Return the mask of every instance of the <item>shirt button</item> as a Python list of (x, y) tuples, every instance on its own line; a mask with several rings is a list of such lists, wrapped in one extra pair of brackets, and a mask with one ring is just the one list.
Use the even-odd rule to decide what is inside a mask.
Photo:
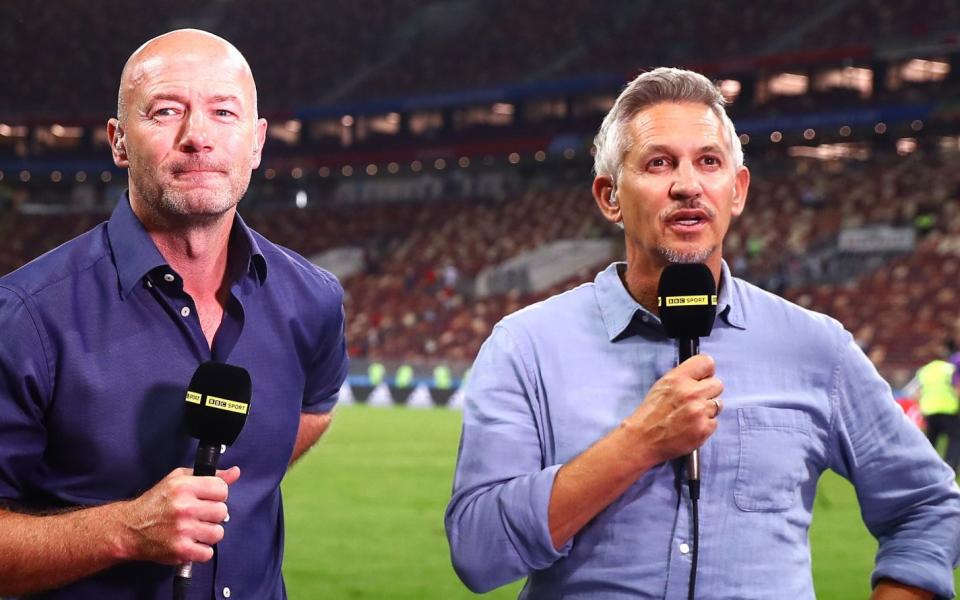
[(642, 315), (644, 316), (641, 316), (641, 321), (645, 323), (649, 323), (649, 319), (646, 315)]
[(180, 311), (181, 316), (184, 317), (189, 317), (191, 311), (189, 307), (182, 307)]
[(163, 276), (164, 281), (171, 283), (175, 280), (175, 276), (173, 274), (167, 273)]
[(224, 598), (230, 598), (231, 594), (231, 591), (229, 587), (224, 587), (222, 592)]
[(685, 555), (689, 553), (690, 551), (690, 547), (687, 543), (683, 542), (684, 543), (680, 543), (679, 548), (681, 554)]

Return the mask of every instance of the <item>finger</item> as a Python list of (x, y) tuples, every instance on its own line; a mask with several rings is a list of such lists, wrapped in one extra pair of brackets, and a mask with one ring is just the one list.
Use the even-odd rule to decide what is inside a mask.
[(717, 397), (711, 399), (713, 404), (715, 405), (715, 412), (713, 416), (714, 419), (719, 416), (723, 409), (723, 402), (721, 398)]
[(724, 390), (724, 386), (722, 381), (715, 377), (712, 377), (698, 381), (691, 387), (691, 394), (700, 399), (705, 399), (714, 398), (720, 396)]
[(184, 467), (174, 469), (164, 477), (164, 479), (172, 479), (184, 477), (192, 475), (192, 469)]
[(718, 421), (715, 419), (708, 419), (705, 426), (703, 439), (699, 445), (702, 446), (716, 430), (718, 426)]
[(193, 510), (193, 516), (199, 521), (208, 523), (217, 524), (224, 522), (228, 513), (228, 509), (226, 503), (222, 502), (206, 501), (198, 501)]
[(238, 466), (234, 466), (230, 468), (225, 470), (218, 470), (215, 475), (220, 478), (224, 481), (229, 485), (234, 484), (239, 478), (241, 473)]
[(716, 419), (709, 418), (713, 411), (713, 403), (710, 401), (710, 408), (704, 408), (704, 403), (697, 403), (695, 417), (689, 421), (688, 428), (688, 433), (691, 444), (690, 449), (702, 446), (716, 430), (718, 422)]
[(205, 523), (199, 523), (194, 529), (192, 537), (198, 543), (203, 545), (212, 546), (220, 542), (224, 536), (224, 529), (222, 525)]
[(699, 403), (701, 413), (706, 419), (711, 420), (715, 419), (719, 414), (719, 401), (715, 398), (709, 398)]
[(676, 372), (696, 380), (700, 380), (711, 377), (715, 374), (716, 370), (715, 361), (711, 356), (704, 354), (699, 354), (688, 359), (676, 367)]
[(214, 556), (213, 548), (209, 545), (193, 541), (186, 541), (177, 548), (176, 554), (177, 558), (174, 564), (182, 564), (187, 562), (202, 563), (209, 561)]
[(205, 476), (201, 477), (191, 477), (185, 478), (180, 489), (198, 499), (219, 502), (223, 502), (227, 499), (228, 493), (228, 485), (223, 479), (213, 476)]

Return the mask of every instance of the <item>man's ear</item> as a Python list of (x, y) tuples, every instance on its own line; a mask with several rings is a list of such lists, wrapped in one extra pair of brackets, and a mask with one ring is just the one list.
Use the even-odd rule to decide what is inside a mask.
[(129, 166), (129, 161), (124, 136), (124, 132), (117, 118), (110, 118), (107, 124), (107, 134), (110, 142), (113, 161), (117, 167), (126, 168)]
[(267, 129), (268, 125), (266, 119), (261, 118), (257, 120), (257, 124), (253, 149), (252, 164), (251, 168), (255, 169), (259, 167), (261, 163), (263, 146), (264, 146)]
[(616, 189), (612, 177), (605, 175), (598, 175), (594, 180), (592, 187), (593, 196), (604, 218), (612, 223), (620, 223), (622, 220), (621, 207), (616, 193)]
[(745, 165), (737, 168), (735, 178), (732, 203), (731, 204), (731, 212), (733, 216), (738, 216), (744, 211), (751, 178), (749, 170)]

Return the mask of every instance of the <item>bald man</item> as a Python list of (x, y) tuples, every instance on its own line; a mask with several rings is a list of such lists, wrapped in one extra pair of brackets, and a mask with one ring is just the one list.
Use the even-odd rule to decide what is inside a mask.
[[(174, 564), (194, 562), (190, 598), (285, 598), (282, 576), (283, 522), (279, 484), (286, 470), (325, 431), (347, 369), (341, 287), (333, 276), (247, 228), (236, 209), (260, 160), (267, 124), (258, 117), (254, 78), (243, 56), (225, 40), (198, 30), (177, 30), (149, 41), (130, 57), (122, 74), (116, 115), (107, 125), (115, 165), (128, 170), (128, 189), (109, 220), (0, 280), (0, 328), (5, 334), (0, 360), (0, 596), (84, 599), (171, 598)], [(253, 381), (252, 411), (237, 442), (225, 451), (217, 477), (194, 477), (189, 470), (196, 448), (184, 425), (184, 391), (195, 368), (210, 359), (247, 368)]]

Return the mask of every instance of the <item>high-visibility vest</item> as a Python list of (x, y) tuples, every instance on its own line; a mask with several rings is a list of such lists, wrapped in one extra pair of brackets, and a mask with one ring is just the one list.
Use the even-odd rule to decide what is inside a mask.
[(406, 388), (411, 386), (414, 378), (414, 371), (411, 365), (403, 364), (398, 367), (394, 380), (394, 385), (398, 388)]
[(943, 414), (957, 414), (960, 407), (957, 394), (952, 382), (955, 366), (945, 360), (934, 360), (921, 368), (917, 373), (917, 378), (920, 384), (919, 402), (921, 411), (924, 415)]
[(452, 388), (452, 375), (450, 369), (446, 365), (440, 364), (435, 367), (433, 371), (433, 382), (435, 388), (444, 390)]
[(378, 362), (371, 362), (368, 366), (368, 377), (370, 381), (370, 385), (375, 386), (379, 385), (383, 381), (386, 370), (383, 364)]

